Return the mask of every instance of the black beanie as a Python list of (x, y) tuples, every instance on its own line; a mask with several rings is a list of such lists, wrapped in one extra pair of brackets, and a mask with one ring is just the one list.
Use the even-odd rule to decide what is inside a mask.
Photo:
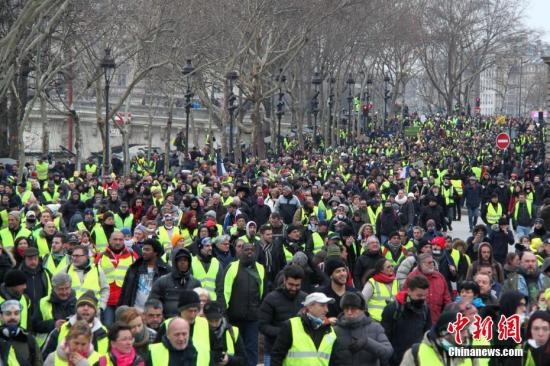
[(205, 317), (209, 320), (213, 320), (220, 319), (223, 317), (223, 309), (221, 305), (217, 302), (216, 301), (212, 301), (207, 303), (204, 307), (204, 313)]
[(187, 308), (196, 306), (198, 309), (200, 306), (200, 300), (199, 296), (195, 291), (189, 290), (185, 290), (180, 293), (180, 294), (178, 302), (178, 311), (181, 311), (187, 309)]
[(159, 242), (159, 241), (155, 239), (149, 238), (150, 239), (146, 239), (143, 243), (143, 245), (151, 245), (156, 254), (160, 257), (164, 254), (164, 250), (162, 246)]
[(347, 307), (351, 307), (356, 308), (363, 310), (365, 310), (365, 301), (361, 293), (357, 292), (346, 292), (342, 297), (340, 301), (340, 307), (343, 309)]
[(331, 258), (325, 262), (325, 273), (329, 276), (331, 276), (333, 272), (337, 269), (342, 267), (346, 267), (345, 263), (342, 259), (338, 258)]
[(7, 287), (14, 287), (28, 283), (25, 275), (23, 271), (16, 269), (13, 270), (10, 270), (5, 276), (4, 280), (6, 288)]

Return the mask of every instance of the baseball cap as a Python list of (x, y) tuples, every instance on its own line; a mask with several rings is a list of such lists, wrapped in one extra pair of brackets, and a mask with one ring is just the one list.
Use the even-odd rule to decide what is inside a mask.
[(333, 303), (335, 300), (332, 298), (328, 297), (323, 293), (319, 292), (315, 292), (306, 296), (306, 297), (302, 305), (307, 306), (315, 303), (324, 304)]

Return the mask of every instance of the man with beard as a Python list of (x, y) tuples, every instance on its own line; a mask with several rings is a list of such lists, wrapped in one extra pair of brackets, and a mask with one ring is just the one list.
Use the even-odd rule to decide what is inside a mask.
[(536, 255), (531, 252), (525, 251), (521, 257), (520, 268), (517, 272), (512, 273), (504, 283), (502, 291), (503, 292), (514, 290), (521, 292), (528, 300), (528, 307), (531, 304), (537, 304), (538, 300), (537, 297), (540, 291), (542, 291), (550, 287), (550, 278), (543, 273), (548, 269), (549, 262), (545, 262), (546, 266), (542, 267), (542, 271), (538, 268)]
[(121, 294), (125, 276), (130, 266), (133, 264), (137, 257), (136, 253), (129, 250), (124, 243), (124, 235), (119, 231), (114, 231), (109, 238), (109, 246), (104, 252), (100, 253), (96, 259), (96, 264), (102, 269), (105, 274), (106, 279), (109, 286), (109, 296), (106, 309), (102, 313), (102, 321), (108, 328), (115, 322), (115, 311)]
[(34, 337), (29, 334), (20, 326), (21, 314), (21, 304), (15, 300), (8, 300), (3, 303), (0, 308), (1, 313), (0, 318), (2, 325), (0, 329), (0, 337), (6, 341), (12, 346), (16, 353), (19, 365), (24, 366), (41, 366), (43, 362), (39, 347)]
[(8, 271), (4, 279), (4, 283), (0, 285), (0, 304), (5, 301), (10, 300), (17, 300), (21, 305), (21, 311), (20, 309), (21, 319), (20, 324), (24, 329), (28, 329), (29, 319), (31, 315), (30, 310), (30, 300), (25, 293), (27, 282), (25, 274), (20, 270), (15, 269)]
[(353, 292), (358, 291), (354, 288), (346, 285), (348, 277), (348, 268), (345, 262), (340, 258), (330, 258), (325, 263), (325, 274), (330, 278), (330, 282), (325, 286), (319, 289), (319, 292), (324, 293), (326, 296), (335, 300), (333, 303), (329, 304), (327, 317), (335, 321), (337, 316), (341, 313), (340, 302), (341, 297), (347, 292)]
[(275, 204), (274, 211), (280, 214), (285, 224), (290, 225), (294, 217), (295, 213), (301, 206), (299, 199), (293, 194), (291, 185), (285, 185), (283, 188), (282, 194), (277, 200)]
[(192, 257), (190, 251), (185, 248), (175, 248), (172, 254), (172, 265), (171, 272), (162, 276), (154, 282), (148, 300), (155, 299), (160, 300), (163, 304), (163, 310), (165, 318), (176, 316), (178, 312), (178, 304), (180, 293), (184, 290), (191, 290), (201, 286), (200, 282), (191, 275)]
[(39, 305), (37, 311), (35, 311), (32, 319), (33, 331), (36, 335), (39, 346), (43, 345), (48, 334), (55, 329), (59, 330), (69, 317), (75, 313), (76, 298), (74, 292), (71, 287), (71, 279), (66, 273), (58, 273), (52, 277), (52, 284), (53, 290), (51, 294), (40, 299)]
[(119, 300), (118, 306), (127, 305), (143, 310), (152, 287), (155, 280), (170, 272), (170, 268), (161, 258), (164, 252), (162, 247), (158, 241), (154, 239), (146, 239), (143, 244), (141, 255), (129, 268), (125, 275)]
[(281, 244), (279, 243), (275, 243), (273, 237), (273, 230), (271, 225), (265, 224), (260, 229), (261, 240), (258, 247), (258, 262), (264, 266), (266, 272), (267, 284), (269, 290), (271, 290), (277, 275), (284, 266), (286, 261), (284, 255)]
[(217, 287), (217, 296), (226, 309), (229, 322), (238, 327), (242, 335), (247, 352), (248, 366), (255, 366), (258, 362), (258, 357), (259, 309), (264, 294), (265, 284), (265, 270), (263, 266), (255, 261), (255, 246), (252, 244), (244, 243), (242, 251), (238, 257), (238, 261), (231, 263), (225, 270), (223, 275), (218, 278)]
[(51, 275), (48, 271), (44, 269), (38, 255), (39, 254), (37, 249), (33, 247), (28, 247), (24, 253), (24, 261), (21, 265), (20, 268), (25, 275), (27, 280), (27, 285), (25, 291), (25, 293), (28, 297), (30, 301), (30, 314), (33, 314), (41, 298), (48, 295), (51, 291)]
[(64, 341), (72, 325), (79, 321), (84, 320), (90, 326), (92, 333), (92, 344), (95, 351), (102, 355), (107, 355), (109, 342), (108, 339), (108, 330), (100, 321), (98, 317), (98, 304), (97, 299), (92, 291), (88, 291), (76, 300), (76, 313), (70, 317), (67, 321), (62, 324), (59, 329), (55, 329), (50, 333), (42, 350), (42, 355), (46, 356), (57, 349), (57, 346)]
[(65, 272), (71, 277), (71, 285), (75, 292), (77, 298), (81, 297), (85, 292), (90, 291), (96, 294), (97, 299), (100, 300), (100, 308), (105, 310), (109, 297), (109, 284), (108, 284), (103, 270), (90, 261), (87, 247), (79, 246), (74, 247), (71, 257), (73, 262), (66, 268)]
[(355, 286), (359, 288), (363, 288), (363, 286), (366, 281), (366, 275), (369, 271), (373, 269), (376, 262), (384, 257), (382, 255), (380, 251), (380, 243), (377, 237), (373, 235), (367, 238), (363, 248), (363, 252), (357, 259), (354, 269), (354, 282)]
[(289, 319), (297, 314), (302, 307), (302, 303), (306, 297), (306, 293), (300, 290), (305, 275), (303, 269), (297, 265), (289, 265), (283, 271), (283, 284), (278, 288), (268, 294), (265, 298), (260, 307), (259, 321), (260, 331), (265, 336), (264, 363), (265, 366), (270, 366), (270, 352), (280, 331), (282, 324)]
[(63, 245), (64, 236), (62, 234), (56, 233), (52, 239), (51, 248), (51, 252), (46, 254), (43, 258), (42, 262), (45, 269), (47, 269), (53, 276), (68, 266), (69, 262), (69, 258), (65, 252)]
[(93, 211), (91, 208), (87, 208), (83, 211), (84, 215), (83, 221), (79, 222), (76, 227), (79, 231), (82, 230), (86, 230), (91, 233), (95, 225), (95, 216)]
[(201, 240), (198, 244), (198, 251), (197, 256), (193, 257), (191, 268), (192, 274), (195, 279), (201, 282), (201, 287), (208, 290), (211, 300), (216, 302), (216, 280), (220, 272), (220, 263), (212, 254), (213, 249), (212, 244), (212, 240), (208, 237)]
[(269, 221), (270, 226), (271, 224), (272, 230), (274, 243), (281, 243), (284, 239), (285, 234), (287, 230), (287, 227), (283, 222), (280, 214), (278, 213), (273, 212), (270, 216)]

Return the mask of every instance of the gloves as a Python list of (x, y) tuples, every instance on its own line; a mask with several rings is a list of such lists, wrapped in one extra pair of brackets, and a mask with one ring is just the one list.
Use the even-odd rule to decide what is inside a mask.
[(369, 338), (362, 340), (354, 340), (348, 347), (352, 353), (356, 353), (362, 350), (365, 350), (368, 342), (367, 339)]

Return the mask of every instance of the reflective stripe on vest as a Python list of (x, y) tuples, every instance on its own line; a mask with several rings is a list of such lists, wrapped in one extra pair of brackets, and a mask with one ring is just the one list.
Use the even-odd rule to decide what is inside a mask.
[(316, 348), (314, 343), (310, 336), (305, 331), (300, 317), (295, 317), (290, 319), (291, 330), (292, 334), (292, 344), (283, 362), (283, 366), (300, 366), (304, 365), (323, 366), (328, 366), (332, 351), (333, 346), (336, 339), (336, 335), (332, 327), (330, 328), (330, 332), (324, 335), (318, 349)]
[(373, 289), (373, 293), (368, 303), (367, 308), (370, 315), (374, 320), (381, 321), (382, 317), (382, 313), (387, 304), (392, 300), (393, 300), (398, 291), (398, 281), (394, 280), (391, 287), (391, 294), (386, 284), (379, 285), (381, 284), (372, 278), (370, 278), (368, 282), (370, 283)]
[[(224, 299), (227, 307), (229, 306), (230, 302), (233, 285), (239, 269), (240, 264), (239, 260), (230, 264), (225, 275), (224, 282)], [(255, 265), (260, 277), (259, 292), (260, 298), (260, 302), (263, 296), (265, 271), (264, 266), (256, 262)]]
[(104, 272), (106, 277), (107, 283), (111, 284), (114, 282), (118, 288), (122, 288), (124, 281), (125, 275), (128, 270), (130, 266), (134, 261), (134, 257), (130, 254), (127, 258), (120, 258), (116, 267), (104, 253), (99, 263)]
[(313, 248), (313, 254), (316, 254), (322, 250), (325, 244), (323, 239), (319, 233), (315, 232), (312, 234)]
[(497, 224), (499, 220), (502, 216), (502, 205), (499, 203), (497, 203), (497, 208), (496, 212), (495, 210), (492, 203), (491, 202), (486, 205), (488, 205), (487, 210), (487, 222), (490, 224)]
[(216, 258), (212, 258), (208, 271), (206, 271), (202, 262), (196, 257), (194, 257), (191, 262), (192, 275), (196, 279), (201, 282), (201, 286), (209, 291), (212, 301), (216, 301), (216, 278), (220, 267), (219, 262)]
[(74, 269), (74, 266), (70, 265), (67, 273), (71, 278), (71, 285), (75, 292), (77, 299), (88, 290), (92, 291), (96, 294), (96, 298), (100, 301), (100, 295), (99, 270), (93, 263), (90, 270), (84, 274), (84, 278), (81, 284), (80, 279), (77, 273)]

